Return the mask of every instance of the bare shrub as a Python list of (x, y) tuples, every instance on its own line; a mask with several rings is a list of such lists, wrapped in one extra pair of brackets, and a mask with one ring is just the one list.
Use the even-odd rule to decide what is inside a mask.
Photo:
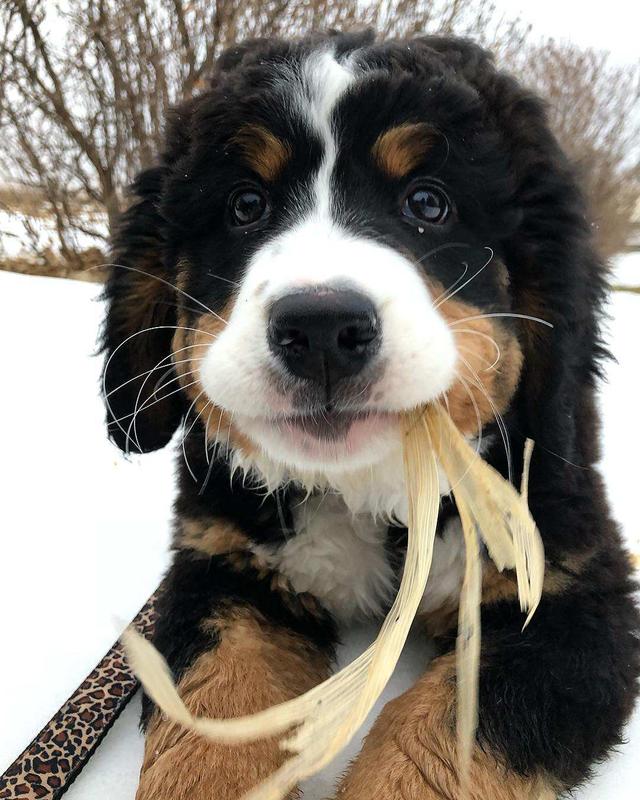
[[(258, 36), (285, 36), (323, 29), (371, 26), (391, 37), (436, 30), (474, 36), (550, 98), (554, 125), (566, 148), (590, 169), (584, 174), (600, 226), (601, 241), (607, 254), (623, 248), (629, 240), (630, 211), (638, 197), (638, 161), (630, 156), (632, 99), (637, 97), (637, 72), (612, 69), (601, 54), (553, 45), (531, 46), (529, 30), (518, 21), (503, 18), (490, 0), (334, 0), (129, 0), (67, 0), (65, 12), (56, 12), (48, 0), (5, 0), (0, 11), (0, 127), (3, 132), (0, 175), (29, 195), (41, 197), (59, 243), (60, 254), (72, 265), (83, 265), (82, 251), (105, 240), (123, 205), (123, 191), (138, 170), (151, 162), (162, 134), (162, 123), (168, 106), (202, 87), (220, 50), (241, 39)], [(38, 238), (25, 217), (27, 246), (38, 248)], [(16, 211), (20, 206), (5, 199), (5, 208)], [(576, 107), (582, 111), (581, 123), (574, 118)], [(64, 35), (51, 33), (54, 25), (61, 27)], [(593, 124), (582, 124), (588, 114)]]
[(637, 241), (640, 204), (640, 65), (622, 67), (611, 65), (609, 53), (579, 47), (551, 39), (538, 43), (530, 43), (523, 50), (510, 52), (507, 62), (534, 89), (547, 99), (552, 127), (565, 150), (577, 165), (591, 206), (591, 216), (596, 227), (596, 237), (604, 256), (610, 256), (625, 250)]

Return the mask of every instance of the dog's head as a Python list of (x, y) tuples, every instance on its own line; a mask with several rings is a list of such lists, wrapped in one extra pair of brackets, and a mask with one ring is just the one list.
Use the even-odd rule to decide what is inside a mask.
[[(295, 42), (252, 42), (228, 52), (221, 59), (210, 88), (172, 113), (165, 155), (159, 165), (141, 174), (135, 185), (137, 201), (124, 216), (114, 246), (115, 269), (106, 289), (110, 304), (104, 339), (107, 361), (104, 380), (111, 435), (122, 448), (149, 450), (165, 445), (181, 420), (233, 452), (241, 463), (301, 472), (340, 473), (379, 465), (400, 452), (399, 414), (434, 400), (445, 402), (458, 426), (470, 436), (518, 406), (521, 434), (545, 435), (537, 420), (546, 413), (555, 448), (564, 451), (556, 436), (574, 447), (572, 407), (594, 359), (593, 310), (601, 291), (577, 192), (537, 101), (495, 68), (489, 54), (467, 41), (436, 37), (378, 44), (367, 34), (318, 37)], [(583, 346), (576, 346), (575, 325), (582, 325)]]

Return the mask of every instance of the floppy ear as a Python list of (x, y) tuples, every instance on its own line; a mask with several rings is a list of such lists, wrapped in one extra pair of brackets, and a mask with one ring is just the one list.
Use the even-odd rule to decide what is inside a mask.
[(163, 221), (158, 208), (167, 168), (159, 166), (140, 173), (132, 188), (136, 201), (122, 216), (112, 242), (112, 270), (103, 292), (108, 308), (102, 331), (101, 348), (105, 358), (102, 379), (102, 387), (106, 408), (107, 427), (110, 438), (125, 452), (147, 452), (168, 444), (181, 419), (182, 403), (176, 380), (163, 389), (159, 387), (175, 377), (171, 359), (171, 343), (176, 323), (176, 293), (171, 287), (173, 279), (165, 264)]
[(525, 365), (516, 403), (519, 415), (518, 424), (523, 435), (533, 437), (539, 445), (569, 461), (584, 464), (592, 464), (597, 455), (597, 426), (593, 399), (595, 379), (606, 351), (600, 340), (600, 322), (606, 291), (606, 269), (593, 243), (584, 199), (573, 169), (550, 129), (544, 103), (507, 73), (497, 70), (490, 54), (469, 40), (444, 37), (424, 37), (420, 41), (439, 54), (484, 100), (489, 120), (501, 132), (509, 157), (513, 180), (513, 201), (522, 219), (517, 229), (503, 242), (515, 312), (546, 320), (553, 328), (526, 319), (519, 322)]

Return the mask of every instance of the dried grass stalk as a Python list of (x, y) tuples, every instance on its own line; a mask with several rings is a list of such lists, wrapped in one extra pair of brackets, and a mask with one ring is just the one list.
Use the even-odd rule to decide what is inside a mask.
[(280, 768), (246, 795), (244, 800), (280, 800), (300, 781), (321, 770), (353, 738), (388, 682), (398, 660), (425, 589), (432, 559), (439, 504), (438, 460), (451, 482), (461, 518), (466, 549), (466, 569), (461, 593), (457, 655), (457, 725), (459, 766), (462, 792), (466, 791), (477, 718), (477, 689), (480, 648), (480, 607), (482, 572), (479, 543), (482, 538), (499, 569), (516, 568), (522, 609), (532, 614), (540, 598), (544, 565), (542, 544), (525, 502), (515, 489), (475, 453), (440, 406), (434, 404), (423, 411), (407, 414), (404, 420), (404, 463), (409, 502), (408, 545), (403, 575), (396, 599), (375, 641), (357, 660), (302, 696), (255, 714), (233, 719), (210, 719), (192, 716), (179, 696), (166, 663), (153, 646), (130, 628), (122, 637), (132, 666), (150, 696), (169, 719), (216, 742), (237, 743), (281, 735), (280, 746), (293, 754)]

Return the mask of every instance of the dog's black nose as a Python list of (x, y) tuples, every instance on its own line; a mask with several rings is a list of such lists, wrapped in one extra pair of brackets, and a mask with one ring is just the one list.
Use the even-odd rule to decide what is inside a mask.
[(273, 352), (283, 360), (290, 373), (296, 376), (313, 380), (330, 390), (339, 379), (356, 375), (374, 355), (380, 344), (380, 326), (374, 305), (365, 295), (351, 290), (322, 290), (289, 294), (276, 301), (271, 310), (268, 332), (269, 343)]

